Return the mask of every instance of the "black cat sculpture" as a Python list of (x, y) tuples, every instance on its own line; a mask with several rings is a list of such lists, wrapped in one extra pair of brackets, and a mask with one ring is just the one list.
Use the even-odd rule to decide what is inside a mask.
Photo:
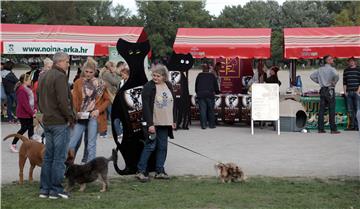
[(181, 128), (187, 130), (189, 129), (190, 119), (191, 121), (190, 112), (190, 101), (188, 83), (188, 70), (192, 68), (194, 61), (193, 57), (190, 53), (186, 54), (176, 54), (174, 51), (172, 55), (169, 60), (169, 61), (166, 65), (169, 71), (169, 79), (173, 86), (175, 97), (175, 102), (176, 116), (177, 120), (176, 125), (177, 129)]
[[(141, 98), (142, 86), (148, 81), (144, 69), (144, 60), (150, 49), (149, 41), (138, 43), (131, 43), (119, 38), (117, 44), (117, 51), (125, 60), (129, 66), (130, 71), (128, 80), (125, 83), (118, 91), (113, 102), (111, 116), (112, 130), (115, 142), (117, 147), (117, 151), (120, 151), (125, 161), (125, 167), (122, 171), (117, 165), (117, 161), (114, 161), (114, 166), (117, 173), (121, 175), (127, 175), (137, 173), (137, 164), (144, 146), (144, 142), (146, 139), (146, 132), (141, 124), (142, 118), (142, 102)], [(118, 137), (115, 130), (114, 123), (115, 118), (121, 120), (123, 127), (123, 137), (121, 141)], [(151, 156), (149, 161), (148, 170), (151, 171), (155, 169), (155, 157)]]

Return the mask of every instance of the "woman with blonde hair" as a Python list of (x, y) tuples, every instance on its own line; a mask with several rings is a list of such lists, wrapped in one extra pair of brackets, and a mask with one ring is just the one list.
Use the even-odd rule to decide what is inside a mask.
[[(107, 91), (109, 95), (111, 104), (112, 104), (118, 89), (119, 83), (120, 85), (121, 80), (118, 74), (115, 72), (116, 68), (115, 63), (111, 61), (107, 61), (109, 62), (106, 62), (104, 68), (101, 69), (99, 77), (104, 81), (107, 88)], [(109, 105), (109, 107), (107, 109), (107, 119), (110, 119), (111, 111), (111, 105)], [(106, 138), (107, 136), (107, 131), (103, 132), (101, 132), (100, 135), (101, 137)]]
[(148, 82), (144, 85), (142, 93), (143, 117), (147, 124), (149, 137), (145, 142), (144, 148), (137, 166), (138, 168), (138, 172), (136, 176), (140, 181), (144, 182), (149, 180), (147, 168), (148, 160), (152, 152), (156, 150), (156, 172), (155, 179), (169, 179), (169, 176), (165, 173), (164, 165), (166, 160), (167, 152), (168, 137), (173, 138), (173, 134), (172, 130), (176, 127), (174, 105), (174, 101), (175, 97), (173, 92), (172, 85), (168, 80), (168, 73), (167, 69), (164, 65), (158, 64), (153, 67), (152, 72), (152, 80)]
[(75, 150), (77, 145), (81, 139), (83, 133), (87, 131), (88, 142), (86, 148), (88, 155), (86, 161), (88, 162), (96, 157), (96, 140), (98, 131), (101, 132), (107, 129), (106, 109), (110, 103), (110, 100), (104, 82), (100, 79), (95, 77), (97, 65), (96, 60), (89, 58), (84, 64), (82, 70), (83, 76), (76, 81), (72, 92), (73, 98), (73, 104), (77, 114), (77, 122), (71, 133), (69, 149)]

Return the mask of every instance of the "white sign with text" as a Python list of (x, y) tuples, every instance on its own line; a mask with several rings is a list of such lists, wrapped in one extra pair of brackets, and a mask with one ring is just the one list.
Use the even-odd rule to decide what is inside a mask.
[[(253, 120), (254, 121), (278, 121), (278, 125), (279, 123), (279, 88), (278, 84), (254, 84), (251, 87), (252, 89), (251, 118), (253, 124)], [(278, 134), (280, 134), (279, 125), (278, 126)], [(253, 132), (253, 125), (252, 126), (252, 134)]]
[(91, 43), (72, 43), (52, 42), (3, 42), (3, 53), (6, 54), (54, 54), (61, 51), (66, 53), (70, 55), (85, 56), (93, 56), (94, 54), (95, 44)]

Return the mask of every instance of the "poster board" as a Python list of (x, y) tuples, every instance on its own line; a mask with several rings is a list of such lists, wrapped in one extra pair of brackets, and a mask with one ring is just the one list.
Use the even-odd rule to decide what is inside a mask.
[(235, 94), (241, 93), (241, 78), (240, 59), (238, 58), (218, 58), (214, 60), (214, 63), (220, 62), (221, 63), (221, 67), (219, 73), (220, 79), (221, 79), (219, 88), (222, 93)]
[(251, 115), (251, 124), (252, 134), (254, 133), (253, 126), (253, 121), (278, 121), (278, 134), (280, 134), (280, 130), (279, 103), (279, 88), (278, 84), (254, 84), (250, 87), (252, 88), (252, 92)]

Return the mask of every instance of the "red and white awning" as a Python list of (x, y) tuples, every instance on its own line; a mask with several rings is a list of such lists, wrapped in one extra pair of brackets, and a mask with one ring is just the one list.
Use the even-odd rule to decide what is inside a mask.
[[(1, 37), (1, 53), (8, 54), (25, 54), (29, 53), (48, 54), (52, 54), (59, 48), (65, 48), (69, 50), (69, 54), (80, 55), (75, 53), (76, 50), (82, 51), (87, 51), (88, 54), (82, 54), (87, 55), (99, 56), (108, 55), (108, 46), (115, 46), (119, 38), (122, 38), (130, 42), (141, 42), (147, 40), (147, 35), (142, 27), (128, 27), (106, 26), (85, 26), (63, 25), (46, 25), (24, 24), (0, 24), (1, 29), (0, 33)], [(93, 54), (89, 53), (91, 50)]]
[(176, 37), (173, 48), (176, 53), (191, 53), (194, 58), (201, 58), (205, 57), (209, 58), (228, 57), (251, 58), (270, 58), (270, 53), (271, 29), (265, 28), (179, 28)]
[(359, 25), (354, 27), (335, 27), (313, 28), (284, 28), (284, 58), (289, 59), (306, 59), (321, 58), (325, 56), (325, 55), (329, 55), (340, 58), (360, 57), (360, 29)]

